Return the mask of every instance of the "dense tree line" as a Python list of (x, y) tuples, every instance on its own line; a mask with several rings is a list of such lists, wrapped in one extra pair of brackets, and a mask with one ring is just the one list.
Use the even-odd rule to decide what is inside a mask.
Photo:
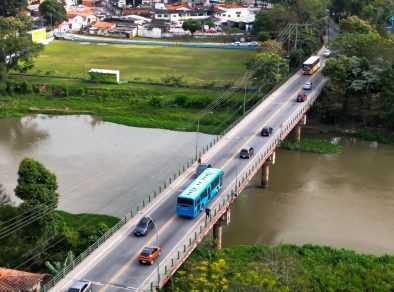
[(381, 127), (394, 129), (394, 78), (394, 43), (392, 38), (385, 33), (378, 32), (377, 27), (365, 19), (361, 19), (357, 16), (350, 16), (340, 21), (340, 32), (332, 46), (335, 51), (335, 56), (327, 61), (323, 74), (329, 77), (328, 89), (322, 101), (327, 105), (338, 104), (342, 105), (338, 107), (330, 106), (330, 110), (324, 110), (324, 120), (333, 123), (353, 121), (363, 126)]
[[(314, 110), (322, 115), (324, 122), (336, 123), (341, 122), (354, 122), (361, 126), (370, 126), (394, 129), (394, 102), (393, 93), (394, 47), (392, 35), (384, 30), (388, 17), (394, 15), (394, 3), (389, 0), (357, 0), (345, 1), (341, 0), (323, 1), (308, 0), (282, 1), (276, 1), (272, 10), (263, 10), (257, 15), (252, 31), (263, 44), (261, 51), (247, 64), (249, 69), (260, 63), (264, 69), (256, 71), (254, 78), (259, 83), (270, 87), (286, 77), (284, 63), (287, 59), (290, 70), (298, 68), (302, 62), (315, 51), (323, 45), (322, 38), (326, 30), (328, 12), (339, 24), (340, 32), (331, 46), (333, 52), (333, 57), (329, 59), (323, 72), (330, 80), (329, 85)], [(289, 23), (298, 23), (297, 39), (290, 35), (285, 42), (275, 44), (280, 47), (272, 52), (271, 39), (275, 39), (282, 31), (286, 31)]]
[(269, 246), (261, 245), (232, 247), (221, 250), (217, 250), (209, 246), (200, 245), (186, 261), (165, 286), (163, 290), (168, 292), (183, 291), (392, 291), (394, 287), (394, 256), (388, 256), (377, 257), (370, 255), (361, 255), (349, 250), (309, 245), (300, 246), (290, 245)]
[(41, 163), (29, 158), (24, 158), (20, 164), (18, 172), (18, 183), (14, 194), (23, 201), (16, 207), (12, 205), (9, 196), (5, 192), (4, 187), (0, 185), (0, 266), (35, 271), (56, 271), (66, 259), (70, 259), (70, 254), (79, 254), (100, 237), (109, 229), (105, 222), (93, 221), (84, 215), (74, 216), (64, 212), (56, 211), (59, 198), (57, 191), (57, 185), (56, 176), (45, 168)]

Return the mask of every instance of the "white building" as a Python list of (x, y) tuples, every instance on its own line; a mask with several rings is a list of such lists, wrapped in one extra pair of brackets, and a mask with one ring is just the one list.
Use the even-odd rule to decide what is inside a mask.
[(220, 19), (221, 22), (227, 22), (228, 19), (234, 19), (243, 17), (248, 16), (252, 14), (254, 15), (254, 14), (250, 12), (248, 7), (244, 7), (234, 4), (227, 4), (223, 5), (214, 5), (215, 10), (214, 11), (214, 16), (219, 19)]
[(190, 7), (184, 3), (178, 3), (170, 5), (165, 5), (166, 9), (155, 9), (154, 12), (155, 13), (154, 18), (160, 20), (164, 20), (170, 22), (172, 26), (178, 27), (182, 26), (182, 25), (185, 20), (192, 19), (202, 20), (209, 19), (212, 15), (212, 10), (205, 8), (196, 8)]

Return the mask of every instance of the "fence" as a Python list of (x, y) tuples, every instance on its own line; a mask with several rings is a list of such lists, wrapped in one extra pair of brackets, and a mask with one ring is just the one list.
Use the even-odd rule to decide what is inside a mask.
[[(211, 211), (213, 215), (213, 219), (208, 222), (201, 219), (197, 222), (197, 226), (188, 233), (179, 243), (174, 250), (176, 250), (164, 259), (158, 269), (157, 280), (155, 275), (147, 279), (144, 288), (153, 291), (158, 285), (162, 285), (175, 271), (191, 252), (218, 219), (226, 210), (239, 193), (264, 162), (272, 153), (276, 147), (298, 122), (309, 108), (311, 107), (327, 80), (324, 77), (322, 81), (316, 88), (314, 92), (299, 110), (288, 118), (279, 132), (270, 137), (270, 143), (267, 147), (260, 150), (257, 154), (252, 165), (247, 169), (239, 174), (240, 179), (233, 183), (225, 190), (222, 193), (211, 207)], [(171, 177), (167, 179), (159, 189), (146, 197), (115, 225), (110, 229), (98, 240), (76, 258), (59, 273), (55, 276), (41, 288), (41, 292), (45, 292), (52, 288), (80, 263), (117, 231), (133, 218), (133, 216), (154, 201), (160, 193), (166, 189), (169, 185), (184, 173), (195, 163), (196, 158), (190, 160)], [(277, 86), (268, 94), (252, 107), (239, 119), (231, 125), (211, 142), (203, 148), (198, 157), (204, 154), (222, 138), (237, 124), (252, 111), (271, 95), (271, 93), (288, 80), (288, 79)]]
[(239, 174), (240, 180), (235, 180), (218, 198), (210, 208), (213, 215), (209, 220), (204, 220), (205, 216), (201, 216), (194, 229), (190, 230), (178, 244), (174, 249), (172, 253), (162, 260), (158, 266), (158, 273), (152, 273), (152, 276), (145, 281), (140, 288), (145, 291), (147, 290), (154, 291), (157, 287), (161, 287), (171, 276), (183, 262), (212, 227), (217, 220), (224, 214), (241, 191), (269, 156), (274, 152), (276, 147), (298, 122), (309, 108), (311, 107), (321, 90), (325, 86), (326, 80), (325, 78), (319, 85), (306, 103), (296, 112), (287, 119), (280, 132), (273, 136), (268, 146), (260, 150), (253, 162), (248, 168)]

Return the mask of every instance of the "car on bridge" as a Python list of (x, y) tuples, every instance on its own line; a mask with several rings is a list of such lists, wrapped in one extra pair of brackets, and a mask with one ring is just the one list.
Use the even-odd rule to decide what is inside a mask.
[(251, 157), (254, 153), (254, 151), (253, 147), (249, 146), (246, 146), (241, 149), (239, 157), (242, 158), (247, 158), (247, 159)]
[(137, 236), (145, 236), (150, 230), (154, 228), (154, 220), (148, 217), (143, 217), (139, 222), (133, 232), (134, 235)]
[(330, 49), (325, 49), (323, 53), (323, 56), (327, 58), (331, 56), (331, 52), (332, 53)]
[(297, 102), (303, 102), (307, 100), (307, 95), (305, 93), (301, 92), (299, 94), (298, 92), (297, 98)]
[(77, 281), (72, 284), (67, 291), (68, 292), (88, 292), (92, 291), (92, 282), (87, 280), (79, 280), (81, 281)]
[(312, 90), (312, 82), (309, 81), (305, 83), (303, 87), (304, 90)]
[(261, 136), (270, 136), (273, 132), (273, 128), (268, 126), (264, 127), (261, 131)]
[(197, 167), (194, 177), (196, 178), (205, 170), (208, 168), (211, 168), (211, 164), (206, 163), (202, 163)]
[(139, 256), (139, 263), (142, 264), (153, 264), (155, 259), (160, 255), (161, 251), (160, 247), (154, 246), (150, 246), (152, 247), (146, 247), (144, 248)]

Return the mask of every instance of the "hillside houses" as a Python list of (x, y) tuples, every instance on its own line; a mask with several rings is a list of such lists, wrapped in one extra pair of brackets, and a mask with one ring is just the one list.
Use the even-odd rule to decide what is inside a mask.
[[(119, 10), (118, 3), (114, 0), (109, 2), (102, 0), (82, 0), (83, 5), (73, 5), (67, 6), (67, 16), (68, 20), (60, 24), (57, 29), (58, 31), (78, 33), (100, 36), (133, 37), (137, 35), (147, 37), (169, 37), (173, 35), (186, 35), (191, 33), (182, 29), (182, 25), (184, 21), (191, 19), (199, 20), (205, 24), (213, 22), (216, 29), (209, 29), (205, 28), (205, 33), (216, 33), (226, 27), (236, 27), (246, 32), (250, 31), (256, 14), (260, 9), (253, 5), (221, 4), (219, 0), (212, 3), (207, 0), (195, 0), (191, 3), (186, 1), (167, 4), (156, 0), (144, 0), (146, 4), (142, 4), (143, 1), (130, 0), (126, 0), (124, 7)], [(74, 0), (63, 0), (68, 4), (72, 4)], [(136, 8), (135, 3), (141, 3)], [(162, 1), (171, 2), (170, 0), (160, 0)]]

